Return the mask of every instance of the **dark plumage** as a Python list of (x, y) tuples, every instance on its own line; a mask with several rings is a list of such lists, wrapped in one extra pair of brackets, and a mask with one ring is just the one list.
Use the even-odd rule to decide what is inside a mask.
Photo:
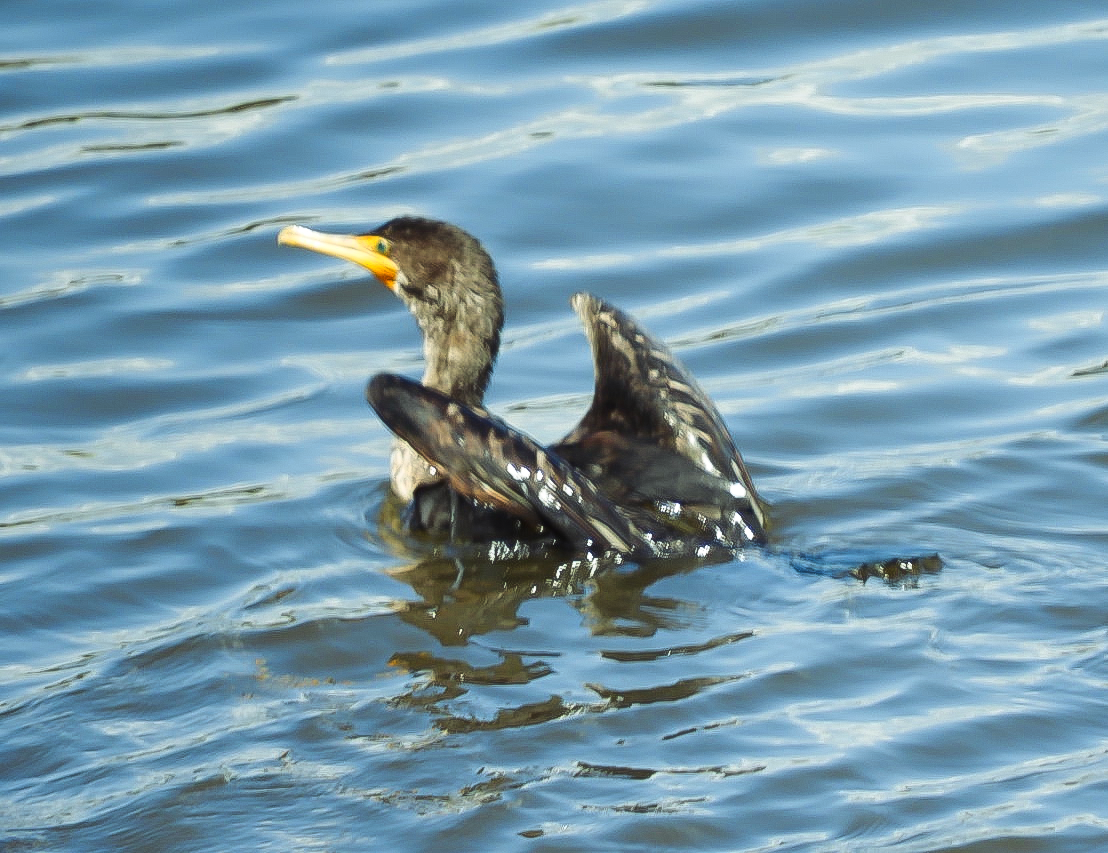
[(450, 537), (454, 541), (539, 540), (590, 553), (615, 552), (639, 558), (703, 552), (765, 541), (765, 510), (728, 431), (712, 402), (667, 348), (650, 337), (632, 318), (593, 296), (578, 292), (571, 303), (583, 321), (593, 352), (596, 376), (593, 403), (579, 424), (560, 442), (546, 449), (481, 408), (498, 349), (503, 318), (502, 297), (493, 261), (477, 240), (453, 224), (401, 216), (360, 237), (325, 234), (298, 226), (282, 229), (278, 241), (344, 258), (368, 268), (408, 306), (423, 334), (426, 369), (421, 383), (388, 373), (374, 376), (367, 388), (367, 399), (398, 439), (392, 458), (392, 489), (411, 504), (407, 519), (413, 529)]

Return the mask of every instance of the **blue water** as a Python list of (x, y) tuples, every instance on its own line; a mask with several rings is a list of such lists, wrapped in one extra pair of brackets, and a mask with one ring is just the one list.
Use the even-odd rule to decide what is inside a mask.
[[(0, 849), (67, 851), (355, 850), (1090, 851), (1108, 847), (1108, 321), (1108, 24), (1103, 3), (955, 0), (945, 3), (621, 0), (513, 7), (500, 3), (43, 3), (10, 9), (0, 39), (0, 406)], [(363, 230), (405, 211), (451, 220), (480, 236), (499, 263), (509, 322), (489, 406), (543, 441), (560, 437), (588, 405), (592, 365), (568, 297), (583, 288), (620, 304), (671, 344), (717, 401), (772, 512), (773, 542), (725, 564), (655, 566), (594, 573), (588, 565), (496, 568), (420, 560), (382, 524), (390, 439), (361, 398), (374, 371), (421, 372), (416, 327), (387, 290), (341, 262), (275, 245), (284, 223)], [(858, 572), (859, 565), (935, 555), (900, 572)]]

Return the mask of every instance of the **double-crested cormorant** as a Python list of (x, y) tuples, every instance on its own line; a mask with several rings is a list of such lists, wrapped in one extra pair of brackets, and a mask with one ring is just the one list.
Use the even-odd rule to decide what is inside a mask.
[(281, 230), (277, 242), (349, 260), (369, 270), (410, 309), (422, 331), (426, 366), (422, 383), (388, 373), (372, 377), (366, 391), (368, 402), (397, 437), (391, 461), (392, 490), (408, 504), (409, 527), (459, 541), (544, 540), (586, 553), (617, 552), (637, 559), (678, 554), (689, 555), (765, 541), (766, 515), (741, 457), (714, 404), (667, 347), (650, 337), (632, 318), (594, 296), (577, 292), (571, 302), (584, 324), (596, 365), (593, 403), (579, 424), (560, 442), (546, 449), (481, 407), (499, 347), (503, 320), (502, 297), (493, 261), (476, 239), (452, 224), (422, 218), (399, 217), (364, 235), (327, 234), (296, 225)]

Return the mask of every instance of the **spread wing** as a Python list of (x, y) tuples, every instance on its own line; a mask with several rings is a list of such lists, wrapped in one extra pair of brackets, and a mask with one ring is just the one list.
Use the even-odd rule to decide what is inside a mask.
[(370, 380), (365, 396), (384, 423), (444, 475), (452, 488), (461, 494), (537, 526), (544, 525), (556, 531), (579, 551), (613, 551), (649, 557), (651, 550), (636, 524), (602, 495), (588, 478), (554, 453), (481, 408), (467, 406), (417, 382), (392, 374), (378, 374)]
[(757, 542), (765, 539), (766, 514), (742, 458), (714, 403), (665, 345), (651, 337), (633, 318), (594, 296), (578, 292), (571, 303), (583, 321), (593, 354), (595, 369), (594, 399), (582, 420), (561, 444), (580, 446), (599, 434), (616, 434), (632, 444), (644, 444), (671, 450), (704, 472), (723, 481), (737, 511), (746, 519), (747, 537)]

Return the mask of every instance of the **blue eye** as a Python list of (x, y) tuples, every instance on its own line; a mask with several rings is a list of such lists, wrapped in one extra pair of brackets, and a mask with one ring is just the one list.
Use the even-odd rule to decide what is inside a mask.
[(379, 254), (387, 256), (389, 252), (390, 247), (389, 242), (383, 239), (379, 239), (376, 249)]

